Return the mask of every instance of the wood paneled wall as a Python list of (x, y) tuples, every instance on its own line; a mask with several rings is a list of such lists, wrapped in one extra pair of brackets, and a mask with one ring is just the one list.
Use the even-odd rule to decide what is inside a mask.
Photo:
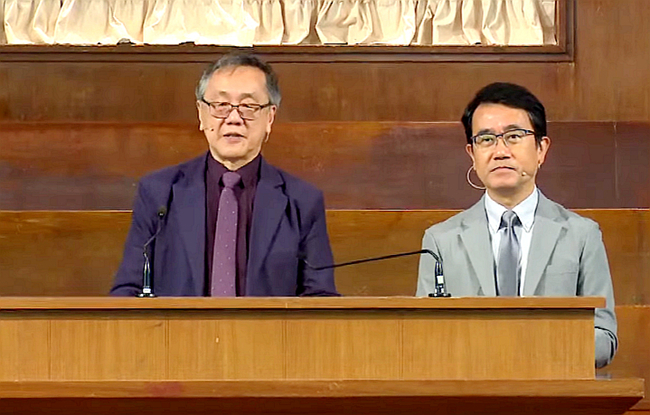
[[(587, 120), (650, 121), (650, 80), (647, 75), (650, 63), (650, 4), (647, 0), (576, 0), (576, 27), (575, 62), (528, 62), (488, 63), (474, 62), (420, 63), (412, 62), (376, 63), (278, 63), (274, 66), (279, 74), (285, 98), (279, 116), (279, 121), (456, 121), (476, 90), (488, 83), (499, 80), (522, 83), (538, 94), (547, 107), (550, 120)], [(162, 121), (193, 122), (196, 118), (193, 89), (205, 64), (189, 57), (187, 62), (111, 62), (110, 58), (101, 62), (55, 62), (55, 58), (42, 57), (38, 62), (12, 62), (0, 59), (0, 120), (68, 121), (72, 120), (154, 122)]]
[[(464, 176), (471, 163), (464, 150), (465, 140), (461, 123), (345, 122), (277, 123), (263, 153), (273, 163), (320, 187), (324, 191), (328, 209), (437, 209), (466, 208), (478, 199), (482, 193), (469, 187)], [(78, 123), (0, 123), (0, 209), (130, 209), (137, 180), (147, 172), (184, 161), (206, 151), (207, 145), (196, 124), (178, 124)], [(548, 125), (552, 143), (550, 153), (539, 175), (539, 185), (546, 195), (570, 208), (623, 208), (650, 207), (650, 123), (578, 122), (553, 122)]]
[[(124, 242), (130, 223), (130, 211), (51, 211), (47, 212), (19, 211), (14, 212), (0, 211), (0, 274), (8, 278), (0, 278), (0, 296), (99, 296), (107, 294), (120, 261)], [(335, 260), (341, 262), (420, 249), (424, 229), (448, 218), (458, 212), (450, 210), (406, 211), (330, 210), (327, 214), (329, 232)], [(609, 258), (617, 304), (650, 304), (650, 284), (646, 283), (650, 268), (650, 209), (638, 210), (577, 210), (579, 214), (592, 218), (600, 224)], [(335, 271), (337, 286), (342, 295), (373, 296), (415, 295), (418, 255), (380, 262), (340, 268)]]

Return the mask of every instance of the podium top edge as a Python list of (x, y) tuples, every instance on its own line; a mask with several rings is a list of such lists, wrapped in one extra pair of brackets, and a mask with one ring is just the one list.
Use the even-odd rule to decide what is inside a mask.
[(456, 309), (592, 309), (605, 306), (605, 299), (601, 297), (462, 297), (453, 298), (401, 297), (236, 297), (230, 298), (184, 297), (129, 298), (123, 297), (0, 297), (0, 311), (23, 310), (196, 310), (284, 310), (288, 309), (307, 310), (382, 310), (409, 309), (407, 310)]

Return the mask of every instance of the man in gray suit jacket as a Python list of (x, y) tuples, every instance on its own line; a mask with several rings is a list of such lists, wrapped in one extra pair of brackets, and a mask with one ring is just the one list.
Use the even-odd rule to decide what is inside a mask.
[[(425, 231), (422, 249), (430, 249), (441, 257), (448, 291), (455, 296), (601, 296), (606, 298), (606, 307), (595, 312), (595, 363), (598, 368), (610, 363), (617, 349), (616, 322), (612, 284), (606, 254), (598, 224), (591, 220), (580, 216), (549, 200), (536, 188), (535, 179), (550, 146), (550, 140), (546, 135), (546, 120), (544, 107), (534, 95), (524, 88), (514, 84), (496, 83), (482, 88), (466, 109), (462, 119), (467, 139), (466, 151), (474, 164), (467, 173), (469, 182), (471, 170), (475, 170), (486, 191), (484, 196), (471, 208)], [(434, 263), (429, 255), (422, 255), (420, 262), (417, 295), (424, 296), (434, 291)]]

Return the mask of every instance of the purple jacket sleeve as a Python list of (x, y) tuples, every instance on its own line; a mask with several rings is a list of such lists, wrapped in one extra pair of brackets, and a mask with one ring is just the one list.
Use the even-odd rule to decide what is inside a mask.
[(144, 261), (143, 250), (144, 244), (155, 232), (157, 223), (156, 210), (156, 206), (148, 197), (145, 184), (141, 181), (138, 185), (138, 190), (134, 202), (131, 226), (125, 243), (122, 261), (116, 275), (110, 294), (116, 296), (135, 296), (142, 290)]
[[(333, 264), (333, 258), (328, 236), (326, 222), (326, 216), (322, 192), (318, 191), (318, 195), (306, 217), (310, 219), (307, 223), (305, 236), (302, 238), (300, 250), (306, 261), (314, 266), (321, 266)], [(302, 269), (301, 281), (303, 282), (297, 294), (301, 296), (338, 296), (335, 286), (333, 269), (329, 269), (316, 271), (305, 265)]]

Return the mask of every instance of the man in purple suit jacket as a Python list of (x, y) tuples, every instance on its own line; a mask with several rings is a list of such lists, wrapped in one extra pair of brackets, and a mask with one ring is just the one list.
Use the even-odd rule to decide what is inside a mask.
[[(311, 185), (267, 163), (260, 153), (263, 143), (267, 141), (281, 99), (276, 76), (270, 67), (251, 55), (227, 55), (206, 69), (196, 89), (197, 106), (200, 126), (208, 141), (208, 153), (187, 162), (152, 173), (141, 179), (134, 204), (132, 223), (125, 245), (123, 259), (115, 278), (111, 295), (134, 296), (141, 292), (143, 284), (144, 245), (157, 233), (147, 249), (152, 259), (151, 270), (153, 290), (158, 296), (194, 296), (215, 295), (260, 296), (337, 295), (332, 270), (315, 270), (305, 264), (328, 265), (333, 262), (326, 226), (324, 203), (322, 193)], [(225, 279), (232, 290), (222, 287)], [(234, 185), (230, 183), (232, 177), (236, 177)]]

